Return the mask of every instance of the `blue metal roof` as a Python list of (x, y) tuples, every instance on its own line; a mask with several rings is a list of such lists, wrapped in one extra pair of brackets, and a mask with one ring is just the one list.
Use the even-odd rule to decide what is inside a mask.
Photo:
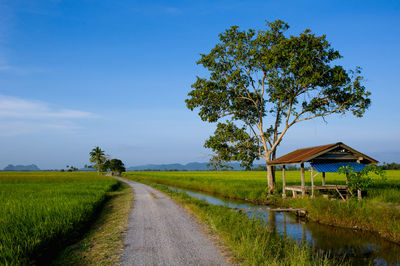
[(316, 170), (319, 172), (337, 172), (340, 167), (344, 166), (348, 166), (353, 167), (353, 171), (356, 172), (362, 171), (365, 166), (366, 165), (355, 162), (339, 162), (337, 163), (311, 163), (311, 166)]

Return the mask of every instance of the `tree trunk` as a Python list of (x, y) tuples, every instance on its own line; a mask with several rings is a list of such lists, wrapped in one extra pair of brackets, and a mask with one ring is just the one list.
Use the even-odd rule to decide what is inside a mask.
[(358, 200), (361, 200), (362, 198), (362, 193), (360, 189), (357, 190)]
[(273, 167), (267, 164), (267, 171), (268, 187), (268, 192), (269, 194), (273, 194), (275, 191), (276, 190), (275, 177), (273, 173)]
[(274, 160), (276, 157), (276, 148), (275, 150), (271, 152), (267, 158), (269, 159), (267, 160), (266, 161), (267, 172), (268, 188), (268, 193), (270, 194), (274, 194), (272, 193), (276, 192), (275, 172), (275, 166), (272, 166), (268, 165), (268, 162)]
[[(274, 183), (274, 186), (276, 186), (275, 183), (275, 177), (276, 167), (274, 166), (272, 166), (272, 175)], [(276, 159), (276, 149), (274, 149), (274, 150), (271, 154), (271, 161)]]

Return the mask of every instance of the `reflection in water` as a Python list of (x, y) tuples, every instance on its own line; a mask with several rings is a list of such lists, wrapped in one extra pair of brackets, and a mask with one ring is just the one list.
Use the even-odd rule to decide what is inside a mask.
[(272, 233), (276, 233), (277, 232), (276, 227), (276, 213), (274, 212), (268, 212), (268, 225), (269, 229)]
[(237, 201), (218, 198), (201, 193), (172, 187), (167, 188), (177, 192), (185, 192), (190, 196), (203, 200), (214, 205), (220, 205), (236, 209), (244, 209), (248, 217), (255, 217), (263, 219), (272, 232), (276, 232), (286, 237), (289, 237), (300, 243), (306, 243), (317, 252), (323, 253), (327, 253), (334, 256), (345, 256), (354, 265), (363, 265), (371, 263), (379, 265), (400, 265), (400, 246), (394, 243), (385, 240), (375, 234), (348, 229), (338, 228), (319, 224), (301, 219), (292, 214), (280, 212), (269, 211), (270, 207), (251, 204), (243, 201)]

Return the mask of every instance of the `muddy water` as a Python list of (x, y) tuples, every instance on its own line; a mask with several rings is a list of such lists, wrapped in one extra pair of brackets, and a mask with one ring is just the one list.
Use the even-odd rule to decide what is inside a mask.
[(244, 201), (237, 201), (220, 198), (195, 191), (171, 187), (167, 188), (177, 192), (184, 192), (191, 196), (207, 202), (214, 205), (220, 205), (239, 210), (240, 209), (246, 212), (249, 217), (257, 217), (261, 218), (267, 223), (271, 230), (276, 232), (284, 236), (289, 237), (300, 243), (306, 243), (316, 251), (321, 251), (332, 255), (336, 255), (341, 257), (345, 256), (348, 261), (353, 265), (364, 265), (368, 264), (383, 265), (400, 265), (400, 246), (384, 239), (375, 234), (356, 230), (339, 228), (323, 225), (301, 219), (290, 213), (269, 211), (272, 207), (251, 204)]

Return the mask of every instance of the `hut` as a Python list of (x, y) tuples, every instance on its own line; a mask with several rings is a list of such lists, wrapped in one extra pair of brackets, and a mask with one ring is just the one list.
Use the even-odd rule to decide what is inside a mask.
[[(353, 167), (354, 171), (361, 171), (365, 166), (365, 165), (378, 163), (378, 161), (340, 142), (337, 143), (300, 149), (299, 149), (289, 153), (274, 160), (269, 162), (268, 165), (275, 166), (282, 166), (283, 191), (282, 196), (286, 198), (286, 191), (292, 191), (294, 197), (296, 197), (298, 192), (301, 192), (303, 198), (309, 192), (313, 198), (316, 190), (323, 191), (335, 190), (344, 201), (349, 192), (350, 192), (347, 185), (328, 185), (325, 181), (326, 173), (331, 172), (337, 172), (340, 167), (345, 166)], [(300, 164), (301, 186), (286, 186), (286, 175), (285, 177), (286, 165)], [(311, 186), (305, 186), (305, 172), (304, 163), (309, 163), (311, 172)], [(319, 173), (322, 173), (322, 185), (318, 186), (314, 185), (314, 179)]]

